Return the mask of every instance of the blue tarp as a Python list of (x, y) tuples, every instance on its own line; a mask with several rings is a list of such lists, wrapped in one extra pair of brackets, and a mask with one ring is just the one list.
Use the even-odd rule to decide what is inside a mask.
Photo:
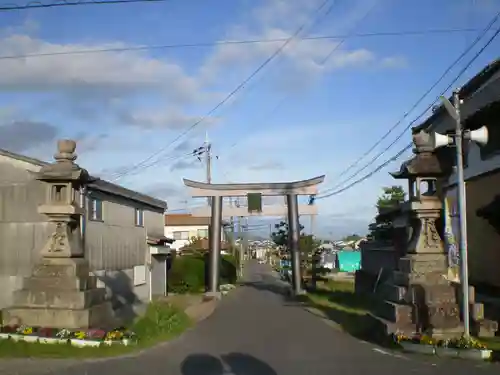
[(291, 261), (289, 260), (280, 260), (280, 266), (281, 268), (286, 267), (291, 267)]
[(358, 251), (346, 251), (342, 250), (337, 253), (339, 271), (344, 272), (354, 272), (360, 269), (361, 259), (361, 253)]
[(289, 260), (280, 260), (280, 274), (282, 278), (285, 278), (286, 276), (291, 274), (291, 268), (290, 270), (291, 265), (291, 261)]

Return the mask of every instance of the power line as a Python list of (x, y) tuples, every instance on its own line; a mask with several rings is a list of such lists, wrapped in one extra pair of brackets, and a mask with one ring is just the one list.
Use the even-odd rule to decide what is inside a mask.
[[(197, 149), (193, 151), (185, 154), (171, 156), (170, 158), (166, 158), (162, 161), (171, 161), (169, 162), (177, 161), (181, 159), (184, 159), (191, 156), (199, 157), (201, 155), (202, 151), (198, 149)], [(132, 169), (128, 168), (121, 172), (117, 173), (114, 177), (109, 177), (112, 178), (111, 182), (115, 182), (125, 176), (128, 175), (132, 174), (133, 175), (138, 172), (132, 173)], [(150, 164), (143, 167), (142, 170), (149, 168), (155, 164)]]
[[(361, 178), (355, 181), (343, 188), (332, 192), (315, 199), (321, 199), (340, 194), (345, 191), (362, 182), (381, 170), (390, 163), (396, 160), (407, 151), (412, 148), (412, 143), (407, 145), (395, 155), (380, 165), (372, 171)], [(492, 36), (486, 43), (472, 58), (461, 70), (459, 73), (449, 86), (443, 91), (441, 95), (444, 95), (455, 83), (472, 64), (484, 51), (496, 38), (500, 33), (500, 28), (498, 28)], [(500, 11), (494, 19), (497, 20), (500, 16)], [(428, 109), (432, 107), (431, 105)], [(435, 100), (433, 104), (436, 102)], [(426, 110), (424, 113), (428, 111)], [(421, 117), (422, 115), (418, 116)]]
[(351, 188), (369, 178), (381, 170), (386, 166), (397, 159), (412, 147), (412, 144), (409, 144), (395, 155), (384, 162), (372, 171), (355, 181), (351, 183), (345, 187), (341, 189), (334, 191), (323, 196), (318, 197), (315, 199), (322, 199), (337, 195)]
[[(352, 169), (394, 131), (409, 115), (428, 95), (464, 57), (474, 48), (498, 20), (500, 16), (500, 12), (498, 12), (472, 43), (453, 61), (451, 65), (447, 67), (436, 82), (431, 86), (403, 116), (400, 120), (393, 125), (376, 143), (347, 168), (337, 175), (340, 177)], [(427, 107), (421, 114), (406, 126), (396, 139), (361, 168), (344, 180), (338, 183), (331, 188), (326, 190), (321, 194), (327, 194), (331, 191), (334, 191), (344, 184), (350, 181), (375, 162), (404, 136), (407, 130), (420, 118), (426, 114), (428, 110), (432, 108), (436, 101)], [(472, 62), (455, 78), (455, 80), (441, 93), (443, 94), (458, 80)], [(493, 41), (495, 37), (491, 40), (486, 46)], [(474, 59), (478, 57), (478, 54)]]
[[(348, 38), (356, 34), (355, 31), (347, 34), (331, 49), (319, 63), (319, 65), (323, 67), (327, 62), (333, 55), (345, 42)], [(280, 107), (284, 104), (289, 97), (290, 93), (284, 95), (278, 103), (268, 112), (262, 117), (269, 119), (273, 114), (277, 112)], [(356, 23), (354, 30), (356, 30), (360, 24), (362, 24), (371, 13), (376, 7), (378, 4), (376, 1), (369, 9)], [(228, 149), (229, 152), (232, 149), (238, 144), (240, 140), (236, 140)], [(303, 37), (302, 40), (304, 40), (307, 38)]]
[(32, 1), (23, 5), (11, 3), (0, 5), (0, 11), (19, 11), (31, 9), (50, 8), (59, 7), (74, 6), (97, 5), (111, 5), (116, 4), (139, 3), (153, 3), (166, 2), (171, 0), (109, 0), (105, 1), (101, 0), (80, 0), (72, 1), (64, 0), (60, 0), (49, 3), (44, 3), (40, 1)]
[[(21, 54), (0, 56), (0, 60), (19, 59), (58, 56), (66, 56), (105, 53), (120, 52), (127, 52), (166, 49), (195, 48), (212, 47), (226, 45), (246, 45), (285, 42), (289, 38), (273, 38), (271, 39), (229, 40), (225, 41), (205, 42), (173, 44), (137, 46), (95, 49), (86, 49), (70, 51), (59, 51), (43, 53)], [(304, 37), (300, 38), (301, 41), (330, 40), (376, 37), (391, 37), (429, 35), (438, 34), (463, 33), (475, 32), (480, 29), (474, 28), (452, 28), (450, 29), (435, 29), (407, 31), (382, 32), (360, 33), (341, 35), (328, 35)], [(145, 0), (147, 1), (162, 1), (160, 0)], [(123, 1), (126, 3), (135, 1)], [(144, 0), (135, 0), (139, 2)]]
[[(132, 167), (131, 171), (142, 167), (143, 164), (146, 163), (163, 152), (189, 132), (203, 122), (241, 90), (249, 82), (281, 53), (307, 25), (307, 21), (299, 27), (293, 35), (289, 38), (270, 56), (255, 70), (222, 100), (202, 117), (182, 132), (169, 143), (165, 146), (159, 149), (159, 150)], [(325, 7), (329, 0), (326, 0), (317, 8), (316, 13), (318, 13)], [(162, 159), (160, 159), (155, 162), (158, 162)]]

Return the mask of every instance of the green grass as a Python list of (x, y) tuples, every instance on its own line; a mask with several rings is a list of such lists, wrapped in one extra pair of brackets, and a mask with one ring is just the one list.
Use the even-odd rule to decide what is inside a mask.
[(492, 361), (496, 362), (500, 362), (500, 337), (495, 337), (491, 338), (480, 338), (479, 341), (483, 343), (487, 348), (488, 349), (493, 351), (492, 356)]
[(138, 318), (130, 328), (133, 331), (137, 334), (138, 344), (130, 346), (117, 345), (109, 346), (76, 348), (68, 344), (45, 344), (37, 343), (15, 342), (8, 340), (0, 340), (0, 357), (7, 358), (17, 358), (21, 357), (26, 358), (34, 357), (41, 358), (83, 358), (108, 357), (126, 354), (153, 346), (161, 342), (169, 340), (179, 335), (187, 329), (191, 324), (190, 320), (186, 314), (181, 310), (169, 304), (158, 302), (150, 304), (144, 316)]
[(320, 311), (323, 316), (337, 324), (339, 328), (355, 337), (387, 346), (393, 346), (392, 340), (386, 338), (378, 335), (377, 322), (368, 314), (374, 303), (367, 297), (356, 294), (354, 288), (354, 281), (335, 281), (329, 280), (318, 282), (316, 290), (308, 293), (305, 297), (305, 302), (313, 308)]
[[(355, 293), (353, 281), (329, 281), (323, 282), (318, 282), (316, 291), (311, 291), (304, 297), (305, 301), (312, 307), (318, 310), (326, 317), (337, 324), (344, 331), (358, 338), (393, 348), (399, 347), (391, 339), (378, 334), (380, 331), (376, 320), (368, 314), (375, 302), (371, 300), (368, 296), (361, 296)], [(489, 349), (494, 351), (494, 356), (496, 360), (500, 360), (500, 337), (484, 338), (479, 339)]]

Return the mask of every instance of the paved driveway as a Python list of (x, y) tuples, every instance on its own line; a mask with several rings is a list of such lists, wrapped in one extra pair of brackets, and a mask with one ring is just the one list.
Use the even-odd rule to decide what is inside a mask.
[[(486, 374), (500, 374), (500, 366), (456, 360), (442, 360), (432, 357), (419, 357), (384, 351), (370, 344), (361, 342), (333, 328), (301, 307), (285, 301), (279, 293), (281, 284), (270, 273), (266, 265), (250, 264), (247, 269), (251, 285), (240, 288), (222, 300), (214, 314), (178, 339), (134, 357), (71, 364), (64, 362), (47, 362), (48, 367), (25, 361), (19, 368), (20, 373), (70, 375), (226, 375), (327, 375), (338, 374), (347, 375), (388, 374), (451, 374), (455, 375)], [(16, 374), (12, 367), (6, 374)]]

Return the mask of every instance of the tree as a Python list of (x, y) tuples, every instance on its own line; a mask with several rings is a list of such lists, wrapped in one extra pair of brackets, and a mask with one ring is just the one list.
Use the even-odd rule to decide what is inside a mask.
[[(390, 187), (383, 187), (383, 193), (377, 200), (376, 206), (380, 214), (383, 209), (397, 208), (396, 207), (405, 201), (406, 194), (402, 186), (397, 186), (395, 185)], [(370, 232), (368, 236), (371, 239), (384, 241), (392, 238), (392, 227), (391, 220), (388, 216), (380, 215), (376, 218), (376, 222), (369, 225)]]
[[(278, 246), (288, 247), (288, 225), (285, 221), (281, 221), (279, 224), (275, 224), (275, 227), (276, 231), (271, 233), (271, 240)], [(304, 226), (299, 224), (299, 230), (301, 233), (304, 228)]]
[(397, 207), (397, 206), (405, 201), (406, 194), (402, 186), (397, 186), (396, 185), (389, 187), (383, 187), (383, 194), (379, 197), (377, 201), (376, 206), (379, 212), (381, 209)]
[[(299, 246), (300, 251), (301, 271), (302, 275), (304, 275), (308, 264), (311, 260), (311, 257), (320, 245), (320, 242), (314, 239), (313, 235), (307, 235), (303, 233), (304, 226), (299, 224), (300, 231)], [(279, 246), (288, 247), (288, 232), (289, 228), (287, 223), (282, 220), (279, 224), (275, 224), (276, 231), (271, 234), (271, 239)]]

